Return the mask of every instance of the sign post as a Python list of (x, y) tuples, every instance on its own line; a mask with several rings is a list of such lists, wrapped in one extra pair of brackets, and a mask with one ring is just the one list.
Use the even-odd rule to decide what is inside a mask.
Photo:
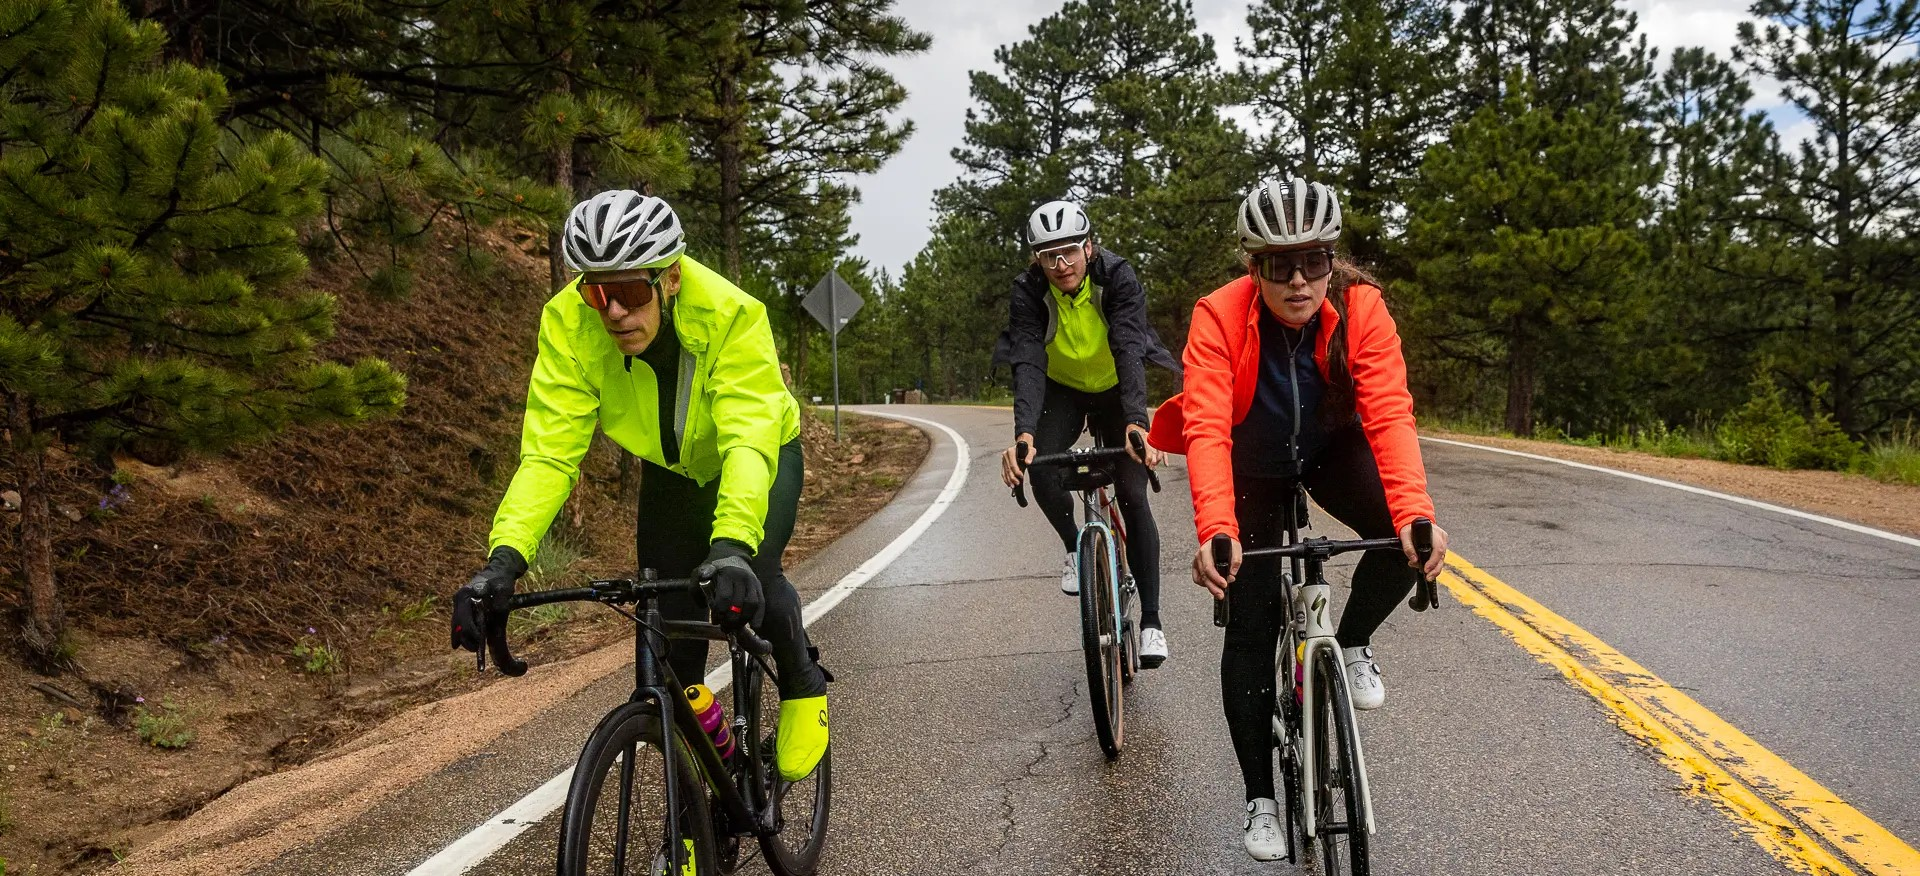
[(816, 285), (802, 301), (802, 307), (828, 330), (830, 337), (834, 390), (834, 421), (836, 442), (841, 439), (839, 374), (837, 352), (837, 336), (851, 318), (864, 305), (864, 300), (835, 271), (831, 270)]

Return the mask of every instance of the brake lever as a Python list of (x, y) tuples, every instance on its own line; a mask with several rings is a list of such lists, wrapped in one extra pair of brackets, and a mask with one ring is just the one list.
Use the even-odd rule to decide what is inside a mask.
[(1433, 555), (1432, 522), (1425, 518), (1418, 518), (1412, 523), (1410, 534), (1420, 568), (1414, 594), (1408, 606), (1417, 612), (1439, 607), (1440, 599), (1436, 582), (1427, 578), (1424, 570), (1427, 562)]
[[(1231, 572), (1231, 540), (1229, 536), (1223, 534), (1212, 537), (1210, 544), (1215, 569), (1224, 580)], [(1213, 622), (1216, 627), (1226, 627), (1230, 621), (1229, 604), (1224, 594), (1215, 601), (1213, 609)]]
[[(1028, 471), (1027, 462), (1029, 447), (1027, 442), (1016, 442), (1016, 464), (1023, 475)], [(1024, 492), (1024, 478), (1012, 488), (1011, 495), (1016, 501), (1019, 507), (1025, 508), (1029, 505)]]
[(1152, 490), (1157, 493), (1161, 491), (1161, 485), (1153, 468), (1145, 463), (1148, 453), (1145, 440), (1140, 432), (1129, 430), (1127, 434), (1127, 441), (1133, 453), (1137, 455), (1138, 460), (1145, 470)]

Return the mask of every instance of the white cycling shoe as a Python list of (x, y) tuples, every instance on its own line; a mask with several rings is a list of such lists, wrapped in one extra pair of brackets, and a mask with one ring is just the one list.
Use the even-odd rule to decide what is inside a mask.
[(1273, 861), (1285, 858), (1288, 853), (1288, 838), (1280, 820), (1278, 802), (1271, 798), (1258, 798), (1247, 802), (1246, 813), (1243, 823), (1243, 845), (1248, 854), (1257, 861)]
[(1347, 668), (1352, 705), (1355, 710), (1371, 710), (1380, 708), (1384, 703), (1385, 691), (1381, 673), (1370, 646), (1342, 648), (1342, 658)]
[(1141, 630), (1139, 660), (1141, 668), (1150, 669), (1157, 668), (1165, 662), (1168, 656), (1168, 649), (1166, 637), (1162, 630), (1157, 628), (1145, 628)]
[(1079, 595), (1079, 579), (1077, 563), (1077, 555), (1073, 553), (1068, 553), (1063, 563), (1061, 575), (1061, 591), (1068, 595)]

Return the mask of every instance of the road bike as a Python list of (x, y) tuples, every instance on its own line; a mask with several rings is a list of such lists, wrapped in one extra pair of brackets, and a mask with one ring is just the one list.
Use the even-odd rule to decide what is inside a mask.
[[(1139, 465), (1125, 448), (1095, 447), (1039, 456), (1020, 465), (1023, 471), (1033, 466), (1062, 467), (1064, 486), (1080, 496), (1084, 521), (1076, 539), (1082, 635), (1090, 699), (1098, 739), (1109, 760), (1117, 758), (1125, 744), (1124, 690), (1139, 669), (1139, 615), (1136, 603), (1137, 586), (1126, 562), (1126, 527), (1109, 487), (1114, 483), (1117, 467), (1125, 462)], [(1135, 452), (1144, 458), (1146, 447), (1138, 432), (1127, 433)], [(1023, 480), (1011, 493), (1021, 507), (1027, 506)], [(1153, 490), (1158, 493), (1161, 484), (1151, 468), (1145, 468)], [(1016, 458), (1025, 461), (1028, 451), (1027, 442), (1017, 443)]]
[[(572, 777), (561, 822), (556, 870), (562, 876), (594, 873), (711, 876), (730, 873), (742, 862), (742, 839), (755, 838), (770, 869), (780, 876), (812, 876), (825, 843), (831, 791), (831, 750), (823, 755), (816, 770), (795, 784), (783, 780), (776, 767), (778, 698), (777, 674), (768, 661), (772, 646), (744, 628), (731, 630), (709, 623), (663, 619), (658, 599), (672, 593), (698, 594), (704, 605), (705, 591), (692, 579), (658, 579), (652, 570), (643, 570), (639, 579), (593, 580), (585, 587), (517, 594), (509, 600), (509, 610), (568, 601), (598, 601), (635, 622), (634, 689), (630, 698), (603, 717), (584, 744)], [(663, 657), (668, 641), (687, 639), (726, 642), (731, 681), (730, 753), (724, 753), (700, 723), (685, 689)], [(487, 644), (478, 660), (484, 670), (487, 650), (502, 673), (518, 677), (528, 668), (507, 649), (506, 611), (483, 614), (482, 635)]]
[[(1283, 784), (1289, 863), (1296, 863), (1303, 848), (1310, 858), (1317, 846), (1324, 874), (1369, 874), (1368, 838), (1376, 829), (1364, 756), (1341, 651), (1330, 616), (1331, 588), (1323, 573), (1324, 563), (1333, 556), (1353, 552), (1402, 549), (1398, 538), (1337, 541), (1319, 537), (1301, 540), (1299, 529), (1305, 522), (1305, 493), (1296, 478), (1289, 507), (1282, 510), (1284, 538), (1282, 546), (1243, 551), (1242, 561), (1266, 556), (1291, 559), (1291, 568), (1281, 571), (1278, 598), (1291, 607), (1279, 642), (1273, 735)], [(1431, 522), (1423, 518), (1414, 521), (1412, 539), (1422, 565), (1432, 553)], [(1217, 571), (1225, 578), (1231, 563), (1231, 538), (1217, 534), (1209, 544)], [(1437, 588), (1423, 574), (1409, 605), (1421, 612), (1438, 604)], [(1230, 621), (1229, 603), (1223, 598), (1215, 601), (1215, 626), (1225, 627)]]

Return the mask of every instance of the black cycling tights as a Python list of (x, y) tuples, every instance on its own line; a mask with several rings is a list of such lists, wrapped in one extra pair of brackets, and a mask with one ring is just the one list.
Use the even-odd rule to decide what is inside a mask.
[[(1286, 561), (1258, 557), (1245, 562), (1229, 592), (1230, 614), (1221, 661), (1222, 702), (1249, 800), (1274, 797), (1271, 717), (1275, 707), (1277, 643), (1286, 618), (1286, 606), (1279, 605), (1279, 577)], [(1396, 535), (1375, 460), (1365, 437), (1356, 426), (1333, 433), (1325, 447), (1307, 463), (1301, 480), (1316, 503), (1363, 538), (1382, 538)], [(1367, 551), (1354, 571), (1352, 591), (1335, 634), (1343, 648), (1370, 644), (1370, 636), (1408, 595), (1417, 577), (1401, 551)], [(1284, 537), (1284, 506), (1294, 498), (1287, 479), (1236, 478), (1236, 512), (1244, 549), (1278, 546)]]
[[(804, 475), (803, 451), (797, 438), (780, 448), (777, 473), (770, 491), (763, 540), (751, 564), (762, 586), (765, 605), (763, 622), (753, 629), (770, 643), (780, 676), (780, 694), (784, 700), (825, 694), (826, 678), (810, 656), (797, 593), (780, 566), (784, 549), (793, 532)], [(638, 567), (656, 569), (663, 578), (690, 575), (708, 554), (719, 490), (719, 477), (703, 487), (687, 477), (643, 460), (637, 538)], [(703, 640), (677, 640), (670, 643), (669, 665), (684, 684), (695, 684), (705, 677), (708, 643)], [(706, 620), (700, 601), (693, 594), (670, 594), (659, 601), (662, 612), (667, 619)]]
[[(1102, 447), (1125, 447), (1126, 423), (1118, 387), (1099, 393), (1084, 393), (1048, 379), (1044, 404), (1034, 434), (1037, 454), (1062, 453), (1077, 441), (1085, 427)], [(1160, 540), (1148, 501), (1146, 471), (1137, 465), (1127, 464), (1117, 468), (1115, 491), (1126, 530), (1128, 563), (1138, 586), (1143, 627), (1160, 628), (1159, 606), (1160, 586)], [(1057, 531), (1068, 554), (1076, 551), (1077, 530), (1073, 510), (1075, 502), (1063, 485), (1063, 472), (1056, 466), (1032, 469), (1032, 493), (1048, 521)]]

